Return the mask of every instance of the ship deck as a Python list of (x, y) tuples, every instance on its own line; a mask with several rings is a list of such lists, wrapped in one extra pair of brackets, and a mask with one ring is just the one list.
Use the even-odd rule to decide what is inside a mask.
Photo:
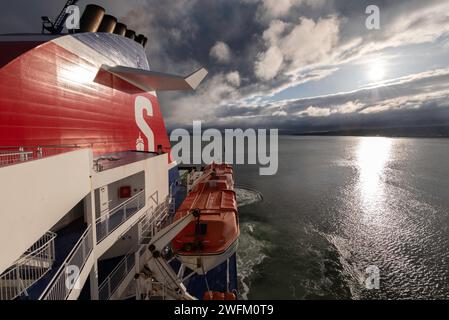
[(122, 152), (110, 153), (99, 156), (94, 160), (94, 163), (100, 165), (101, 170), (99, 171), (104, 171), (116, 168), (127, 165), (132, 163), (141, 161), (152, 158), (158, 156), (158, 154), (153, 152), (129, 151), (124, 151)]

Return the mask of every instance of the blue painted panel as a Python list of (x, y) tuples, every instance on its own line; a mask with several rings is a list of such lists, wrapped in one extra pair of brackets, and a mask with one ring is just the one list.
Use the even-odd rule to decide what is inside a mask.
[(178, 167), (173, 167), (169, 172), (169, 183), (172, 193), (173, 196), (175, 200), (176, 210), (178, 209), (186, 197), (187, 193), (186, 187), (181, 184), (181, 176), (180, 178)]
[[(207, 276), (203, 276), (197, 275), (192, 277), (189, 282), (187, 288), (189, 293), (193, 295), (199, 299), (203, 299), (205, 291), (206, 293), (209, 285), (209, 290), (217, 292), (227, 292), (227, 263), (226, 261), (220, 265), (207, 273)], [(230, 282), (229, 285), (229, 291), (236, 293), (237, 291), (237, 274), (236, 253), (230, 258), (229, 269)]]

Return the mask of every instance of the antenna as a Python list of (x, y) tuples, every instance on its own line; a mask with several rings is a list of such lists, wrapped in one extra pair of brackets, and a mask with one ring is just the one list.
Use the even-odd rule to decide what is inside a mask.
[(56, 19), (54, 23), (48, 18), (50, 17), (44, 16), (42, 18), (42, 32), (43, 34), (46, 30), (52, 34), (60, 34), (64, 28), (64, 25), (69, 15), (66, 11), (69, 6), (76, 5), (76, 3), (80, 0), (68, 0), (61, 12)]

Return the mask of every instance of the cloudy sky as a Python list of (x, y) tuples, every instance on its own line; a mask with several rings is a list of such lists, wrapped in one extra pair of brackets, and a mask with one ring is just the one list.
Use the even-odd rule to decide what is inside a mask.
[[(309, 131), (375, 127), (418, 126), (449, 124), (449, 0), (394, 0), (187, 0), (148, 0), (108, 1), (88, 1), (102, 5), (134, 29), (149, 36), (148, 53), (152, 70), (186, 75), (202, 65), (211, 70), (207, 80), (196, 93), (168, 93), (160, 94), (162, 108), (169, 127), (190, 126), (193, 120), (203, 120), (207, 126), (230, 127), (265, 127), (299, 131)], [(40, 1), (16, 0), (12, 2), (0, 1), (0, 32), (40, 32), (40, 15), (56, 16), (65, 2), (56, 0)], [(380, 9), (380, 30), (368, 30), (364, 23), (368, 16), (365, 12), (368, 5), (377, 5)], [(83, 8), (87, 1), (80, 1)]]

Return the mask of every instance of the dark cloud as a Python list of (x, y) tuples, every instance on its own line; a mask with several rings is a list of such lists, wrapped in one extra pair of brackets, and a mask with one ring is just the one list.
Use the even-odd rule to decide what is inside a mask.
[[(339, 65), (390, 47), (433, 41), (449, 32), (446, 12), (441, 9), (448, 6), (438, 1), (332, 1), (320, 1), (314, 4), (308, 1), (288, 1), (286, 14), (266, 11), (271, 7), (263, 5), (268, 1), (198, 1), (186, 10), (190, 13), (183, 17), (195, 28), (197, 37), (191, 39), (189, 33), (182, 37), (192, 41), (187, 44), (183, 42), (178, 46), (169, 41), (177, 49), (173, 50), (150, 51), (152, 60), (157, 62), (160, 54), (170, 67), (186, 70), (202, 64), (208, 66), (211, 71), (209, 80), (198, 93), (190, 95), (166, 94), (161, 95), (166, 114), (172, 125), (188, 124), (195, 119), (201, 119), (217, 125), (239, 123), (256, 126), (262, 122), (280, 125), (284, 123), (270, 115), (269, 105), (260, 103), (261, 98), (272, 95), (286, 88), (310, 81), (316, 81), (338, 70)], [(382, 10), (382, 30), (368, 33), (365, 27), (365, 8), (370, 4), (377, 4)], [(232, 58), (227, 64), (211, 60), (210, 50), (218, 41), (224, 42), (231, 50)], [(228, 72), (238, 72), (241, 80), (241, 86), (233, 87), (225, 81)], [(389, 89), (380, 89), (371, 97), (372, 102), (384, 100), (390, 96)], [(155, 32), (163, 34), (166, 23), (158, 20)], [(405, 86), (393, 90), (401, 90), (404, 97), (414, 92)], [(321, 121), (315, 117), (310, 117), (309, 121), (312, 125)], [(337, 120), (337, 116), (333, 113), (326, 121)], [(276, 7), (287, 1), (273, 2)], [(350, 119), (350, 114), (340, 116)], [(152, 7), (152, 2), (148, 0), (148, 7)]]
[[(5, 0), (0, 2), (0, 34), (11, 33), (39, 33), (41, 30), (41, 16), (47, 16), (53, 19), (60, 13), (66, 1), (64, 0), (44, 0), (40, 1), (20, 0), (9, 1)], [(95, 1), (81, 0), (78, 4), (81, 10), (84, 10), (85, 5), (89, 3), (94, 3), (102, 6), (107, 9), (109, 13), (118, 16), (129, 10), (129, 5), (134, 5), (138, 1), (133, 0), (129, 1), (115, 1), (101, 0)]]
[[(385, 122), (419, 122), (421, 118), (435, 121), (446, 118), (444, 93), (447, 76), (435, 74), (421, 75), (416, 78), (386, 84), (382, 87), (307, 99), (279, 101), (270, 98), (277, 92), (313, 81), (318, 83), (339, 69), (342, 64), (355, 62), (364, 57), (381, 53), (387, 48), (401, 47), (418, 43), (430, 43), (449, 35), (449, 2), (436, 0), (427, 1), (409, 0), (221, 0), (147, 0), (113, 1), (92, 1), (105, 7), (109, 13), (117, 16), (130, 27), (149, 36), (148, 53), (152, 69), (180, 74), (187, 74), (203, 64), (211, 71), (209, 77), (197, 92), (160, 94), (163, 111), (170, 126), (186, 126), (193, 120), (204, 120), (211, 126), (278, 126), (284, 128), (313, 128), (370, 125)], [(39, 1), (17, 0), (13, 2), (0, 2), (0, 29), (4, 32), (39, 32), (41, 15), (56, 16), (65, 1), (53, 0)], [(365, 7), (375, 4), (381, 8), (381, 30), (368, 32), (365, 26)], [(79, 2), (82, 9), (88, 1), (83, 0)], [(344, 81), (356, 81), (352, 79), (340, 79)]]

